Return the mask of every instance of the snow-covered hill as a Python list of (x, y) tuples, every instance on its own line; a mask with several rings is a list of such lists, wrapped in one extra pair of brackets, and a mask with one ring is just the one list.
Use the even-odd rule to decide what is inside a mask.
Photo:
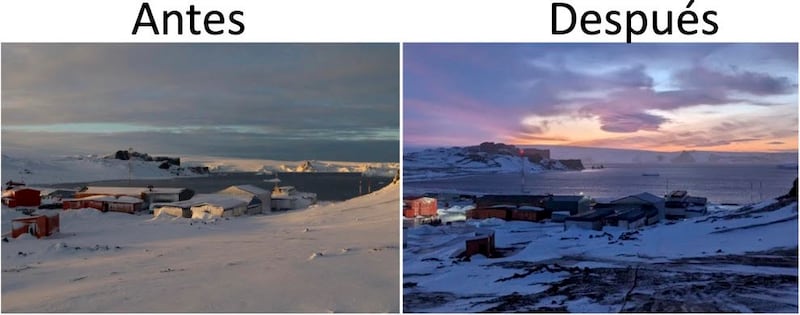
[[(180, 218), (158, 218), (120, 213), (102, 213), (89, 209), (61, 212), (61, 233), (53, 237), (38, 240), (27, 235), (2, 243), (2, 312), (372, 312), (399, 312), (399, 255), (398, 232), (399, 184), (392, 184), (377, 192), (346, 201), (287, 213), (211, 220), (196, 220)], [(14, 211), (3, 208), (3, 233), (8, 232), (10, 219), (18, 214)]]
[(468, 224), (495, 230), (496, 245), (504, 257), (489, 259), (477, 254), (467, 261), (455, 258), (464, 248), (464, 239), (458, 226), (412, 228), (404, 231), (404, 311), (457, 312), (495, 311), (506, 312), (562, 311), (583, 312), (797, 312), (797, 264), (798, 206), (796, 201), (769, 200), (759, 204), (692, 219), (646, 227), (636, 231), (626, 231), (610, 228), (601, 232), (577, 229), (565, 230), (560, 223), (537, 223), (492, 219), (468, 222)]
[(189, 156), (183, 159), (186, 165), (209, 167), (212, 172), (230, 172), (234, 171), (241, 172), (261, 172), (265, 173), (282, 172), (334, 172), (363, 173), (366, 175), (391, 177), (395, 176), (399, 168), (399, 163), (382, 163), (378, 162), (370, 163), (357, 162), (325, 161), (310, 160), (302, 161), (286, 161), (251, 159), (225, 158), (213, 157)]
[(178, 176), (196, 176), (198, 175), (185, 169), (178, 169), (174, 167), (167, 169), (158, 168), (163, 163), (155, 161), (132, 160), (126, 161), (106, 158), (94, 155), (78, 156), (38, 157), (22, 157), (2, 154), (2, 183), (10, 180), (22, 181), (28, 184), (45, 184), (118, 179), (126, 179), (130, 177), (134, 179), (157, 178), (168, 178)]
[(448, 148), (427, 149), (419, 151), (406, 153), (403, 157), (403, 170), (404, 180), (422, 180), (431, 178), (493, 173), (521, 172), (524, 164), (525, 172), (530, 173), (540, 172), (547, 169), (564, 170), (570, 169), (560, 161), (547, 159), (537, 162), (533, 162), (516, 154), (509, 152), (492, 152), (476, 151), (468, 147), (452, 147)]
[(678, 163), (707, 163), (730, 164), (774, 164), (797, 163), (797, 152), (720, 152), (696, 150), (669, 152), (664, 152), (628, 149), (599, 148), (566, 146), (552, 146), (544, 145), (535, 147), (550, 150), (552, 158), (573, 158), (580, 159), (587, 165), (618, 163), (663, 163), (667, 164)]
[(168, 178), (178, 176), (199, 176), (188, 168), (195, 166), (208, 167), (213, 172), (355, 172), (367, 175), (394, 177), (399, 167), (399, 163), (328, 162), (320, 161), (280, 161), (224, 158), (216, 157), (182, 157), (182, 168), (163, 169), (159, 167), (163, 162), (136, 160), (119, 160), (96, 155), (74, 156), (32, 156), (12, 155), (3, 153), (2, 158), (2, 183), (11, 180), (24, 182), (30, 185), (122, 179), (132, 178), (139, 179)]

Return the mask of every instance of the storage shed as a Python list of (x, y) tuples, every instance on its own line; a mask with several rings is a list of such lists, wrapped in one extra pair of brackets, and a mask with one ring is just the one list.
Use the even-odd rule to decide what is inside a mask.
[(184, 188), (157, 188), (152, 186), (144, 187), (126, 187), (104, 186), (88, 186), (74, 194), (76, 199), (94, 196), (117, 196), (115, 197), (126, 196), (142, 199), (143, 203), (143, 208), (148, 208), (153, 204), (158, 203), (175, 202), (189, 199), (194, 195), (194, 191)]
[(153, 204), (154, 214), (155, 217), (164, 216), (191, 218), (192, 216), (191, 208), (191, 204), (183, 202), (186, 204), (173, 203), (167, 204)]
[[(666, 215), (665, 206), (665, 199), (649, 193), (643, 191), (643, 193), (632, 195), (614, 200), (609, 203), (618, 204), (645, 205), (650, 205), (654, 206), (657, 210), (657, 215), (654, 221), (664, 220)], [(653, 224), (652, 220), (648, 219), (648, 224)]]
[(111, 198), (106, 200), (107, 206), (107, 211), (131, 213), (131, 214), (142, 210), (143, 206), (143, 200), (134, 197), (124, 196), (119, 196), (121, 197)]
[(541, 221), (545, 219), (549, 219), (551, 216), (551, 211), (547, 210), (540, 207), (528, 206), (522, 206), (515, 209), (511, 210), (511, 220), (526, 221), (536, 222)]
[(138, 198), (127, 196), (110, 196), (97, 195), (81, 198), (62, 199), (62, 206), (64, 210), (72, 209), (93, 208), (104, 212), (109, 211), (130, 213), (134, 213), (143, 210), (143, 201)]
[(247, 214), (269, 213), (271, 210), (271, 192), (269, 191), (253, 185), (234, 185), (236, 186), (231, 186), (218, 192), (219, 194), (235, 196), (248, 202)]
[(512, 205), (495, 205), (495, 206), (483, 208), (479, 208), (468, 210), (465, 215), (467, 219), (479, 219), (496, 218), (506, 220), (511, 220), (512, 216), (511, 215), (512, 210), (516, 209), (516, 206)]
[(465, 244), (465, 250), (460, 256), (470, 257), (476, 254), (480, 254), (490, 258), (495, 255), (495, 245), (494, 230), (482, 228), (476, 230), (473, 237), (466, 239)]
[(227, 197), (222, 198), (218, 198), (197, 204), (191, 207), (190, 210), (192, 214), (192, 218), (204, 218), (209, 215), (217, 217), (227, 217), (244, 215), (247, 209), (247, 203), (239, 199)]
[(571, 215), (575, 215), (588, 212), (591, 206), (589, 198), (581, 195), (552, 195), (545, 203), (544, 208), (553, 211), (569, 211)]
[(157, 188), (149, 186), (141, 192), (141, 196), (147, 206), (153, 203), (168, 202), (172, 202), (188, 200), (194, 196), (194, 191), (186, 188), (181, 188), (159, 187)]
[(487, 208), (498, 205), (502, 205), (527, 206), (544, 207), (546, 202), (551, 197), (548, 195), (484, 195), (476, 198), (476, 208)]
[(60, 222), (59, 213), (48, 215), (42, 215), (19, 218), (12, 220), (11, 237), (15, 238), (23, 234), (28, 233), (38, 238), (52, 235), (60, 231)]
[(2, 202), (9, 207), (37, 207), (41, 204), (41, 200), (40, 191), (35, 189), (30, 188), (24, 187), (16, 187), (9, 189), (5, 190), (2, 195)]
[(613, 211), (605, 209), (597, 209), (592, 211), (576, 215), (571, 216), (565, 219), (564, 223), (565, 225), (565, 229), (576, 228), (588, 229), (600, 231), (605, 223), (605, 218), (609, 215), (613, 214)]
[(615, 226), (626, 229), (635, 229), (645, 225), (646, 221), (646, 215), (645, 211), (640, 208), (636, 207), (637, 208), (631, 208), (617, 212), (606, 217), (606, 224), (608, 225)]
[[(436, 216), (438, 213), (437, 203), (437, 199), (429, 197), (422, 197), (415, 196), (411, 197), (405, 197), (403, 202), (404, 208), (404, 212), (404, 216), (408, 217), (425, 216)], [(410, 209), (407, 212), (406, 209)]]

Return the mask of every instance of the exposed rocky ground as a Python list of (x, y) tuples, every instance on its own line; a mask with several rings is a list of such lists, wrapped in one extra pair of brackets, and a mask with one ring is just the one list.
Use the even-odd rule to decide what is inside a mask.
[(500, 255), (489, 259), (477, 254), (470, 259), (459, 259), (457, 254), (464, 246), (439, 228), (427, 227), (405, 230), (404, 241), (404, 312), (794, 312), (798, 312), (797, 198), (795, 187), (787, 195), (760, 203), (692, 219), (666, 222), (632, 231), (617, 230), (591, 231), (576, 229), (565, 230), (559, 224), (494, 220), (470, 221), (466, 223), (493, 229)]
[[(797, 312), (797, 274), (752, 273), (730, 270), (731, 265), (750, 266), (757, 270), (764, 267), (797, 268), (797, 248), (739, 255), (724, 255), (682, 259), (666, 263), (638, 264), (621, 267), (565, 267), (576, 262), (573, 257), (546, 264), (523, 262), (489, 264), (484, 267), (497, 267), (514, 270), (513, 276), (498, 278), (495, 282), (524, 279), (533, 274), (550, 273), (566, 275), (562, 280), (545, 283), (532, 282), (531, 286), (545, 285), (547, 289), (516, 292), (498, 295), (480, 294), (463, 296), (448, 292), (409, 292), (404, 295), (404, 312), (415, 312), (464, 299), (473, 311), (488, 312), (559, 312), (603, 310), (610, 312)], [(583, 303), (595, 304), (591, 309), (582, 308)], [(403, 286), (413, 288), (409, 281)]]

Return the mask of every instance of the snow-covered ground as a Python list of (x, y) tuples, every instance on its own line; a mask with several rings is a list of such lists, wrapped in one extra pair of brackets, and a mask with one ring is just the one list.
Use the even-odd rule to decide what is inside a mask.
[(325, 161), (319, 161), (315, 160), (307, 161), (285, 161), (254, 159), (209, 157), (197, 156), (188, 156), (183, 159), (184, 164), (194, 166), (208, 166), (212, 171), (225, 172), (263, 172), (267, 173), (278, 172), (332, 172), (363, 173), (367, 175), (393, 177), (399, 168), (399, 163), (359, 162)]
[[(85, 209), (61, 212), (61, 233), (50, 238), (36, 239), (28, 235), (2, 243), (2, 312), (399, 312), (398, 184), (392, 184), (377, 192), (346, 201), (278, 214), (203, 220), (176, 218), (154, 218), (148, 215), (133, 215)], [(2, 208), (2, 232), (8, 233), (11, 219), (22, 215), (14, 210)]]
[(404, 311), (415, 312), (537, 311), (604, 312), (632, 311), (637, 312), (733, 312), (797, 312), (797, 237), (798, 233), (797, 202), (777, 204), (774, 199), (759, 204), (734, 210), (719, 209), (709, 216), (659, 224), (631, 232), (608, 227), (603, 232), (577, 229), (564, 230), (563, 224), (496, 220), (469, 220), (466, 224), (495, 230), (496, 245), (502, 257), (492, 258), (476, 255), (465, 261), (455, 257), (464, 250), (464, 237), (455, 226), (423, 226), (404, 230)]
[[(176, 175), (172, 171), (158, 168), (160, 162), (149, 162), (138, 160), (132, 160), (130, 166), (128, 161), (109, 159), (96, 155), (72, 156), (35, 156), (4, 152), (2, 156), (2, 179), (4, 183), (10, 180), (23, 181), (30, 185), (124, 179), (146, 179), (169, 178), (177, 176), (197, 176), (189, 171)], [(367, 175), (393, 177), (397, 172), (400, 163), (327, 162), (323, 161), (281, 161), (211, 157), (189, 156), (181, 158), (182, 166), (208, 166), (212, 172), (355, 172)]]
[(28, 184), (44, 184), (121, 179), (126, 179), (130, 177), (134, 179), (167, 178), (177, 176), (168, 170), (158, 168), (160, 162), (149, 162), (138, 160), (131, 160), (129, 175), (129, 161), (106, 159), (95, 155), (79, 156), (60, 156), (48, 157), (38, 156), (34, 157), (28, 156), (13, 156), (3, 153), (2, 158), (2, 178), (3, 184), (9, 180), (22, 181)]

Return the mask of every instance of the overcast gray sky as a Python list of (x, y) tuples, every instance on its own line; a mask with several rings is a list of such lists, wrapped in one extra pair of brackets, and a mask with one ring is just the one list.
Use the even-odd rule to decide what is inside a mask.
[(360, 161), (397, 161), (399, 153), (399, 56), (397, 44), (2, 44), (2, 145), (4, 151), (23, 150), (54, 154), (107, 153), (131, 147), (140, 152), (180, 155), (184, 154), (292, 160), (312, 159)]

